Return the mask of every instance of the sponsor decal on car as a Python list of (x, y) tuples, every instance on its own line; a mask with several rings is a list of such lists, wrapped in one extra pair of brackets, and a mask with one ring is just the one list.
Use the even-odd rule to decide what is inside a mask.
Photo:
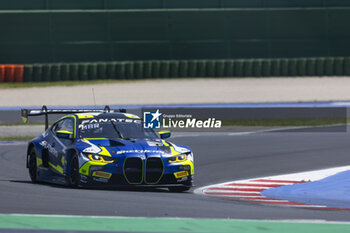
[(188, 171), (182, 171), (174, 173), (174, 174), (176, 178), (181, 178), (189, 175)]
[(87, 125), (94, 125), (90, 127), (92, 127), (97, 123), (115, 122), (136, 123), (139, 124), (141, 124), (141, 120), (137, 119), (118, 118), (101, 118), (97, 119), (87, 119), (82, 121), (80, 125), (79, 123), (79, 129), (84, 129), (84, 126)]
[(120, 150), (122, 151), (118, 151), (116, 152), (117, 156), (118, 154), (133, 153), (164, 153), (163, 151), (157, 150)]
[(96, 171), (93, 173), (94, 174), (92, 175), (97, 177), (109, 179), (112, 175), (112, 174), (100, 171)]
[(49, 151), (50, 153), (56, 157), (58, 157), (58, 153), (57, 150), (52, 147), (51, 144), (50, 144), (45, 140), (44, 140), (39, 143), (39, 144)]

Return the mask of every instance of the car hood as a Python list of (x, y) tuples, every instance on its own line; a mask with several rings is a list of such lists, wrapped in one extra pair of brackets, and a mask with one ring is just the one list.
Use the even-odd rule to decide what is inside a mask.
[(139, 156), (141, 155), (146, 157), (151, 156), (170, 156), (174, 153), (187, 153), (191, 152), (189, 148), (171, 143), (160, 139), (82, 139), (81, 141), (85, 148), (81, 148), (83, 152), (94, 153), (99, 153), (102, 151), (105, 153), (109, 153), (112, 157), (125, 156)]

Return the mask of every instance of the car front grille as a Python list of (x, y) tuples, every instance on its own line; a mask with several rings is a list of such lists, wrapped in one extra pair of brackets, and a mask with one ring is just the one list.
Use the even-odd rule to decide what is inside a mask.
[(124, 168), (124, 174), (126, 179), (128, 183), (133, 184), (138, 184), (142, 183), (143, 173), (143, 161), (140, 159), (142, 158), (134, 157), (129, 157), (125, 159)]
[(146, 162), (145, 183), (151, 184), (158, 183), (161, 178), (163, 174), (164, 168), (163, 162), (162, 162), (161, 158), (155, 157), (149, 157), (151, 158), (147, 158)]
[(126, 181), (130, 184), (140, 184), (144, 181), (145, 184), (156, 184), (159, 182), (163, 175), (164, 170), (164, 166), (162, 161), (161, 158), (157, 157), (153, 157), (147, 158), (144, 162), (141, 158), (137, 157), (129, 157), (125, 159), (124, 167), (123, 168), (124, 174)]

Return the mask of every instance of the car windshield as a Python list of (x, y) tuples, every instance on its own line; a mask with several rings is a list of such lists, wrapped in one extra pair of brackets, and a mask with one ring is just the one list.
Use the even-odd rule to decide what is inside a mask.
[(81, 119), (79, 122), (79, 138), (121, 138), (125, 139), (138, 138), (144, 138), (157, 139), (158, 135), (151, 129), (144, 129), (142, 126), (142, 121), (134, 119), (110, 119), (96, 118), (91, 120), (85, 119)]

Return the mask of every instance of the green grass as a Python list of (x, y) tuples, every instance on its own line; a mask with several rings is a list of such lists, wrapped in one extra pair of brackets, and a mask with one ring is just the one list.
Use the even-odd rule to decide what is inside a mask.
[[(126, 83), (130, 83), (148, 81), (157, 81), (161, 80), (165, 81), (167, 79), (154, 78), (156, 79), (143, 79), (123, 80), (113, 80), (109, 79), (105, 80), (98, 80), (78, 81), (66, 81), (46, 82), (34, 82), (14, 83), (0, 83), (0, 89), (6, 89), (23, 88), (42, 87), (63, 86), (77, 86), (84, 85), (105, 84), (109, 84)], [(192, 78), (185, 78), (188, 79), (194, 79)]]
[[(262, 126), (269, 127), (273, 126), (282, 127), (291, 126), (289, 127), (306, 126), (324, 126), (340, 124), (344, 125), (345, 124), (350, 124), (350, 118), (345, 119), (343, 118), (322, 118), (318, 119), (246, 119), (224, 120), (222, 122), (222, 126)], [(30, 140), (36, 136), (32, 136), (30, 137), (0, 137), (0, 141), (25, 141)], [(7, 126), (30, 125), (40, 125), (44, 126), (44, 123), (40, 122), (33, 122), (26, 124), (18, 122), (12, 123), (4, 123), (0, 124), (0, 126)]]
[(123, 82), (131, 82), (127, 80), (92, 80), (90, 81), (67, 81), (47, 82), (34, 82), (14, 83), (1, 83), (0, 85), (0, 89), (22, 88), (41, 87), (61, 86), (73, 86), (84, 85), (101, 84), (105, 84)]
[(24, 137), (0, 137), (0, 141), (28, 141), (36, 137), (36, 136), (28, 136)]

